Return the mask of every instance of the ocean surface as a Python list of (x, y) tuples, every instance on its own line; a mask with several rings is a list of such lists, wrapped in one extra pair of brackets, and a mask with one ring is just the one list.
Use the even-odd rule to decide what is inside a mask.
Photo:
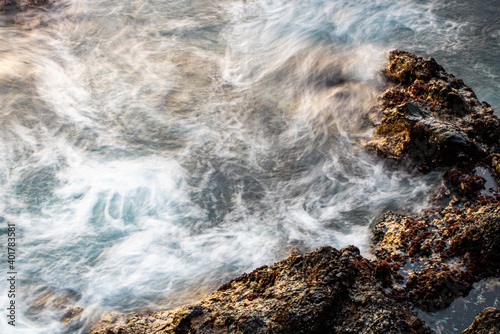
[[(416, 214), (427, 206), (433, 188), (441, 181), (439, 172), (424, 175), (392, 166), (364, 151), (359, 143), (374, 132), (366, 115), (386, 86), (380, 72), (391, 49), (402, 49), (436, 59), (447, 71), (461, 78), (499, 113), (500, 103), (500, 1), (390, 0), (253, 0), (239, 1), (173, 0), (67, 0), (50, 9), (37, 10), (11, 16), (0, 15), (0, 213), (2, 252), (0, 263), (0, 333), (78, 333), (105, 314), (169, 308), (195, 300), (242, 273), (284, 259), (293, 251), (307, 252), (324, 245), (340, 248), (354, 243), (369, 258), (369, 226), (388, 210)], [(455, 333), (464, 330), (440, 313), (425, 319), (439, 333)], [(15, 301), (15, 327), (8, 324), (8, 307)], [(9, 297), (11, 275), (15, 276), (15, 297)], [(14, 241), (7, 234), (15, 231)]]

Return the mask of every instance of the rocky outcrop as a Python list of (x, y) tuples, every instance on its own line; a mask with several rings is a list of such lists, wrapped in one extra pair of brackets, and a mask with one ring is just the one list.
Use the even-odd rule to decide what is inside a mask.
[(425, 173), (437, 167), (446, 168), (443, 177), (443, 186), (436, 190), (434, 199), (440, 199), (454, 193), (453, 200), (440, 203), (448, 207), (430, 210), (419, 216), (407, 216), (388, 212), (373, 227), (373, 250), (378, 260), (379, 278), (385, 286), (391, 289), (389, 294), (395, 298), (406, 300), (426, 311), (434, 311), (445, 308), (458, 296), (466, 296), (472, 288), (473, 283), (487, 277), (500, 277), (500, 214), (498, 189), (490, 189), (490, 196), (484, 196), (486, 179), (477, 174), (479, 169), (486, 170), (498, 181), (500, 169), (500, 122), (487, 102), (480, 102), (472, 90), (459, 79), (448, 73), (431, 58), (426, 60), (404, 51), (392, 51), (385, 72), (389, 80), (393, 85), (382, 94), (377, 111), (383, 115), (377, 126), (374, 139), (368, 143), (368, 147), (375, 150), (380, 156), (393, 159), (410, 169), (417, 167), (419, 171)]
[(475, 319), (472, 325), (462, 332), (462, 334), (489, 334), (500, 333), (500, 309), (492, 307), (488, 307), (479, 314)]
[(323, 247), (311, 253), (303, 255), (294, 255), (270, 267), (264, 266), (241, 276), (224, 285), (197, 304), (145, 315), (121, 316), (109, 316), (101, 321), (94, 329), (93, 334), (110, 333), (431, 333), (429, 329), (409, 310), (407, 306), (386, 295), (374, 277), (375, 269), (373, 264), (359, 255), (358, 249), (354, 247), (337, 250), (330, 247)]
[[(500, 121), (493, 113), (492, 109), (488, 103), (479, 101), (473, 91), (460, 80), (449, 74), (432, 58), (426, 60), (404, 51), (394, 51), (390, 53), (389, 64), (385, 70), (387, 78), (395, 84), (385, 91), (380, 98), (380, 107), (383, 117), (375, 132), (375, 139), (368, 144), (381, 156), (407, 162), (422, 168), (441, 166), (462, 166), (482, 164), (493, 165), (493, 154), (499, 152), (500, 142)], [(496, 166), (500, 161), (496, 157)]]
[(36, 7), (47, 6), (53, 3), (53, 0), (0, 0), (0, 13), (10, 13), (27, 10), (27, 9)]
[(373, 228), (374, 253), (379, 261), (389, 268), (386, 272), (384, 278), (392, 288), (391, 294), (398, 298), (407, 299), (424, 310), (433, 311), (447, 307), (457, 296), (466, 296), (472, 287), (472, 283), (486, 277), (499, 277), (500, 271), (500, 200), (490, 197), (483, 197), (470, 207), (458, 208), (449, 207), (426, 213), (420, 216), (405, 216), (388, 212)]
[[(380, 155), (410, 166), (417, 166), (421, 172), (426, 172), (435, 167), (449, 167), (443, 176), (445, 186), (436, 191), (435, 198), (442, 198), (444, 193), (454, 192), (465, 204), (463, 208), (449, 207), (428, 212), (415, 218), (388, 212), (374, 227), (374, 252), (385, 269), (384, 283), (388, 286), (394, 281), (401, 281), (393, 289), (391, 293), (399, 298), (407, 298), (421, 308), (432, 311), (448, 306), (455, 297), (466, 295), (472, 287), (473, 282), (485, 277), (498, 276), (500, 267), (500, 241), (498, 237), (500, 230), (498, 195), (482, 197), (481, 193), (487, 180), (476, 174), (476, 167), (484, 167), (498, 178), (499, 174), (500, 122), (487, 102), (480, 102), (472, 90), (459, 79), (448, 73), (432, 58), (426, 60), (404, 51), (392, 51), (385, 72), (389, 80), (394, 84), (381, 95), (379, 109), (384, 114), (375, 132), (375, 138), (368, 144)], [(459, 204), (456, 199), (449, 204)], [(415, 268), (409, 269), (411, 262)]]
[(374, 107), (371, 116), (376, 126), (373, 139), (366, 143), (367, 148), (376, 152), (379, 156), (392, 159), (410, 170), (416, 167), (419, 172), (425, 173), (437, 167), (448, 169), (444, 175), (444, 187), (437, 192), (435, 197), (439, 199), (447, 196), (455, 202), (459, 200), (465, 201), (476, 198), (485, 188), (486, 181), (483, 176), (477, 174), (476, 170), (479, 166), (490, 172), (497, 180), (500, 176), (500, 120), (495, 116), (489, 103), (479, 101), (473, 91), (460, 80), (449, 74), (432, 57), (426, 60), (404, 51), (392, 51), (389, 57), (389, 63), (384, 70), (388, 80), (392, 84), (380, 97), (378, 106)]

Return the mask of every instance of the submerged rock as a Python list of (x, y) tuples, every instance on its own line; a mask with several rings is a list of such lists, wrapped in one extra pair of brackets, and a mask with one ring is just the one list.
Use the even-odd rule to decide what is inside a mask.
[(478, 315), (475, 319), (471, 326), (462, 332), (462, 334), (489, 334), (500, 333), (500, 309), (492, 307), (488, 307), (480, 313)]
[(96, 325), (92, 333), (287, 333), (432, 333), (410, 310), (407, 306), (386, 295), (374, 277), (374, 267), (371, 262), (360, 256), (357, 248), (349, 247), (339, 250), (329, 247), (323, 247), (311, 253), (303, 255), (294, 255), (270, 267), (264, 266), (241, 276), (222, 286), (218, 290), (196, 304), (144, 315), (120, 316), (109, 316)]
[(25, 315), (30, 321), (41, 321), (49, 311), (52, 317), (59, 320), (63, 326), (66, 333), (81, 328), (81, 316), (84, 309), (76, 305), (80, 302), (81, 296), (77, 291), (70, 289), (59, 289), (55, 287), (46, 287), (44, 286), (35, 290), (34, 294), (27, 296), (28, 305), (30, 305), (27, 309)]

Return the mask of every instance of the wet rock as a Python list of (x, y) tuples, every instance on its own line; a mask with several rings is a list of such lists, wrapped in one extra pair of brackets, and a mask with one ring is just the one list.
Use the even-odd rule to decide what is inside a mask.
[(496, 173), (497, 173), (497, 176), (500, 175), (500, 154), (492, 154), (490, 158), (491, 164), (491, 166)]
[(410, 170), (416, 167), (422, 174), (438, 167), (444, 172), (442, 185), (437, 188), (431, 203), (435, 207), (443, 205), (448, 207), (430, 210), (419, 216), (407, 216), (388, 212), (373, 228), (373, 249), (378, 262), (376, 276), (390, 290), (389, 295), (396, 299), (407, 300), (425, 311), (435, 311), (446, 308), (459, 296), (466, 296), (473, 287), (473, 283), (487, 277), (500, 277), (500, 215), (498, 189), (489, 189), (490, 196), (484, 196), (485, 185), (489, 182), (496, 187), (496, 183), (485, 180), (490, 175), (498, 181), (500, 173), (500, 123), (488, 103), (479, 101), (472, 90), (460, 80), (449, 74), (431, 58), (425, 60), (405, 51), (392, 51), (385, 72), (392, 86), (382, 94), (378, 112), (383, 115), (375, 132), (375, 138), (369, 144), (380, 156), (393, 159)]
[(385, 69), (388, 79), (395, 84), (385, 91), (380, 98), (379, 112), (383, 113), (383, 117), (375, 132), (376, 138), (368, 143), (379, 155), (419, 167), (454, 166), (480, 164), (492, 153), (499, 152), (500, 142), (500, 121), (493, 113), (490, 105), (479, 101), (470, 87), (466, 86), (461, 80), (448, 73), (432, 58), (426, 60), (404, 51), (394, 51), (390, 53), (389, 64)]
[(452, 189), (453, 189), (461, 196), (467, 198), (474, 198), (478, 196), (481, 191), (485, 189), (486, 180), (482, 177), (475, 174), (474, 170), (452, 169), (445, 172), (444, 177), (443, 175), (444, 180), (448, 181)]
[(72, 308), (68, 308), (61, 319), (61, 322), (64, 323), (68, 323), (74, 321), (78, 318), (78, 317), (84, 310), (83, 308), (79, 307), (76, 307)]
[(424, 323), (409, 310), (407, 305), (387, 296), (374, 277), (374, 267), (372, 263), (360, 256), (357, 248), (352, 246), (340, 250), (324, 247), (306, 255), (294, 255), (270, 267), (264, 266), (232, 280), (196, 304), (144, 315), (116, 316), (109, 316), (94, 326), (92, 333), (288, 333), (431, 333)]
[(81, 300), (81, 295), (77, 292), (71, 289), (59, 289), (52, 287), (43, 287), (37, 290), (36, 290), (34, 294), (28, 297), (30, 307), (27, 310), (26, 314), (27, 318), (33, 321), (39, 321), (45, 318), (49, 314), (60, 321), (63, 325), (64, 330), (67, 332), (81, 328), (81, 315), (84, 309), (78, 306), (74, 306)]
[(488, 307), (481, 312), (474, 320), (470, 327), (463, 331), (462, 334), (485, 334), (500, 333), (500, 309), (492, 307)]
[(407, 298), (414, 304), (427, 311), (434, 311), (447, 307), (456, 297), (468, 295), (473, 283), (487, 277), (498, 277), (500, 273), (500, 202), (498, 198), (488, 197), (480, 197), (468, 207), (458, 208), (449, 207), (427, 212), (420, 216), (406, 216), (388, 212), (373, 228), (373, 239), (374, 253), (379, 261), (384, 261), (392, 270), (390, 277), (394, 284), (391, 294), (400, 298)]

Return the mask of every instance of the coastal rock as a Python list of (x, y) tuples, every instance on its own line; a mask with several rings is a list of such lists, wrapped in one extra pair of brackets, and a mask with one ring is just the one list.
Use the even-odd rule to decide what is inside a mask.
[(323, 333), (431, 333), (427, 326), (409, 310), (407, 306), (387, 296), (374, 277), (375, 269), (372, 263), (360, 256), (357, 248), (351, 246), (340, 250), (329, 247), (324, 247), (306, 255), (294, 255), (270, 267), (264, 266), (232, 280), (196, 304), (144, 315), (120, 316), (109, 316), (94, 326), (92, 334), (115, 333)]
[(39, 287), (33, 295), (27, 296), (29, 306), (25, 315), (30, 321), (39, 321), (45, 316), (44, 312), (49, 311), (52, 317), (59, 319), (59, 320), (65, 329), (65, 332), (73, 331), (81, 327), (81, 316), (84, 309), (78, 306), (77, 306), (82, 296), (76, 291), (71, 289), (58, 289), (54, 287)]
[(499, 176), (500, 174), (500, 154), (492, 154), (490, 158), (491, 162), (491, 166)]
[(454, 190), (461, 196), (465, 198), (474, 198), (478, 196), (485, 187), (486, 181), (483, 177), (476, 175), (474, 171), (469, 168), (468, 170), (460, 169), (452, 169), (445, 172), (443, 179), (447, 181)]
[(470, 327), (463, 331), (462, 334), (487, 334), (500, 333), (500, 309), (492, 307), (488, 307), (481, 312), (474, 320)]
[(472, 206), (461, 208), (448, 207), (431, 212), (427, 212), (420, 216), (406, 216), (388, 212), (373, 228), (373, 243), (375, 256), (393, 270), (388, 272), (389, 278), (395, 282), (391, 294), (399, 298), (407, 298), (416, 305), (427, 311), (434, 311), (447, 307), (456, 297), (467, 295), (475, 281), (489, 277), (498, 277), (500, 273), (500, 204), (499, 198), (487, 197), (480, 197)]
[(419, 167), (458, 166), (483, 163), (491, 153), (499, 152), (500, 142), (500, 121), (493, 113), (491, 106), (485, 102), (480, 102), (470, 87), (466, 86), (461, 80), (448, 73), (432, 58), (426, 60), (404, 51), (394, 51), (390, 53), (389, 64), (385, 70), (388, 79), (395, 84), (382, 94), (378, 112), (383, 112), (383, 117), (375, 132), (376, 137), (367, 144), (381, 156), (405, 162)]

